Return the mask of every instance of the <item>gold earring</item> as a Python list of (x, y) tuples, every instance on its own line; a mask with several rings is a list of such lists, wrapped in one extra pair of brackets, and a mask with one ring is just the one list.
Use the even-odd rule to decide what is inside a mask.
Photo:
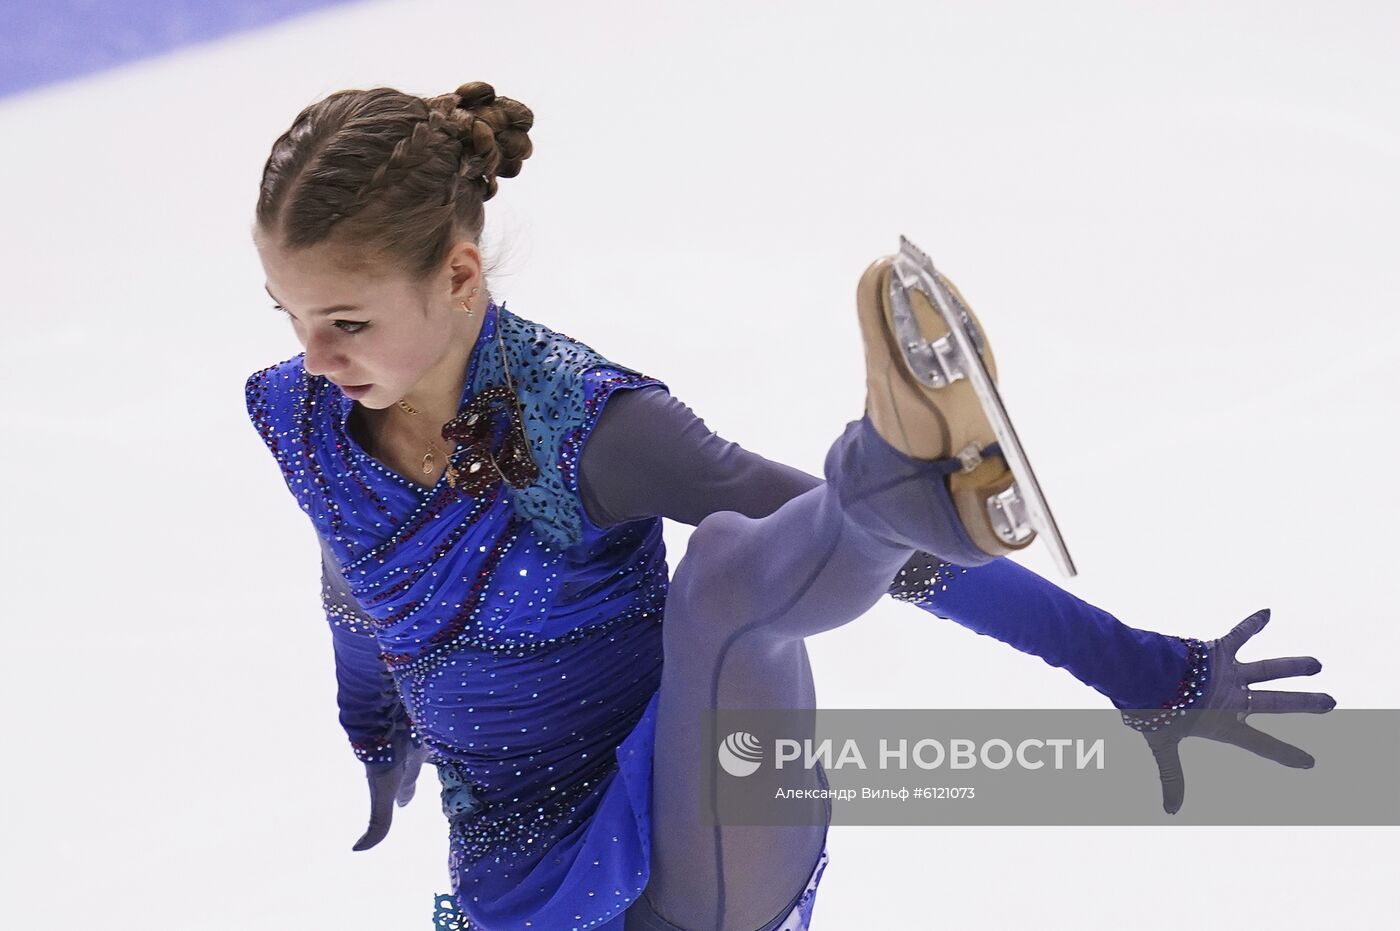
[[(474, 310), (468, 307), (466, 300), (459, 302), (466, 313), (466, 317), (470, 318), (474, 314)], [(476, 294), (479, 288), (474, 287), (469, 295), (469, 299)]]

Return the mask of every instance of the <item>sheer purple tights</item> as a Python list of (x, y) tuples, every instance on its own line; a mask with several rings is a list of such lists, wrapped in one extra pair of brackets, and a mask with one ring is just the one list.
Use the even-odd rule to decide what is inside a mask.
[[(653, 912), (686, 931), (753, 931), (779, 920), (808, 879), (825, 843), (824, 802), (814, 801), (814, 824), (798, 826), (706, 825), (698, 807), (706, 765), (701, 713), (714, 708), (813, 709), (816, 695), (802, 638), (856, 620), (888, 591), (891, 579), (917, 548), (936, 554), (963, 553), (967, 544), (941, 486), (936, 466), (903, 456), (880, 439), (866, 418), (851, 423), (826, 456), (826, 480), (758, 519), (729, 510), (713, 513), (699, 523), (673, 576), (666, 607), (665, 652), (654, 755), (652, 873), (645, 895)], [(812, 718), (797, 738), (812, 737)]]

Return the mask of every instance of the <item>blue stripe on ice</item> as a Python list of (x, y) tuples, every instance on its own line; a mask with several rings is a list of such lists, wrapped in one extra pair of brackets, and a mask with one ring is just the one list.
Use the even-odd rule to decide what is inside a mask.
[(274, 23), (321, 7), (343, 4), (350, 0), (126, 0), (117, 3), (94, 0), (0, 0), (0, 97), (95, 72), (189, 45)]

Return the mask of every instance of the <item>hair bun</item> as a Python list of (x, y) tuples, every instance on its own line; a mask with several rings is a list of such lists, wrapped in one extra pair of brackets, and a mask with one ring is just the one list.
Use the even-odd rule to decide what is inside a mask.
[(464, 84), (458, 87), (456, 91), (458, 98), (458, 108), (470, 110), (496, 102), (496, 94), (492, 85), (486, 82), (477, 81)]
[(440, 115), (428, 118), (442, 120), (450, 126), (447, 130), (461, 142), (462, 150), (457, 170), (459, 177), (477, 180), (483, 187), (483, 200), (490, 200), (498, 190), (497, 177), (510, 178), (519, 174), (522, 162), (532, 154), (533, 147), (528, 134), (534, 123), (534, 113), (518, 100), (497, 95), (493, 86), (483, 80), (461, 84), (455, 92), (426, 100), (430, 110)]

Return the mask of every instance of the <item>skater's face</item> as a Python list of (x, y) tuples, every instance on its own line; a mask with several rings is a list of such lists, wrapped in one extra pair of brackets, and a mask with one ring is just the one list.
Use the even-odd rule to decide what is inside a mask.
[[(264, 270), (268, 294), (286, 316), (305, 353), (303, 366), (310, 375), (323, 375), (342, 388), (369, 385), (367, 393), (354, 395), (362, 406), (383, 410), (407, 395), (422, 398), (429, 386), (450, 385), (453, 375), (460, 384), (463, 347), (471, 347), (480, 331), (484, 304), (481, 293), (468, 300), (473, 287), (481, 288), (480, 255), (474, 243), (460, 242), (438, 272), (422, 283), (390, 270), (353, 268), (346, 252), (327, 246), (313, 246), (289, 254), (270, 238), (255, 232), (255, 241)], [(465, 300), (477, 311), (468, 318), (458, 301)]]

